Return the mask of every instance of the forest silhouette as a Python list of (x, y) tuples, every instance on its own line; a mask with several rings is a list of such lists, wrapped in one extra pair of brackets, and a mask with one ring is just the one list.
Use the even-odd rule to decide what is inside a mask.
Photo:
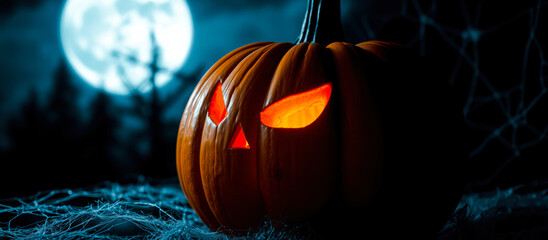
[[(546, 46), (548, 39), (546, 11), (548, 3), (541, 1), (524, 1), (506, 5), (493, 1), (468, 2), (464, 1), (426, 1), (422, 2), (394, 1), (356, 2), (356, 9), (367, 9), (365, 16), (363, 11), (350, 11), (343, 20), (346, 40), (353, 43), (374, 39), (397, 42), (428, 59), (432, 64), (428, 69), (441, 81), (446, 81), (451, 85), (468, 127), (467, 136), (461, 146), (470, 153), (463, 163), (468, 171), (464, 173), (474, 189), (481, 190), (499, 187), (509, 187), (548, 177), (546, 169), (548, 138), (548, 100)], [(42, 99), (42, 89), (34, 89), (27, 93), (24, 104), (19, 107), (15, 116), (2, 116), (9, 119), (6, 135), (10, 141), (8, 147), (0, 152), (3, 164), (0, 168), (2, 195), (25, 195), (40, 190), (81, 185), (108, 179), (114, 180), (129, 174), (139, 174), (161, 177), (175, 176), (175, 147), (179, 116), (175, 119), (166, 119), (166, 112), (175, 107), (182, 114), (184, 105), (202, 73), (202, 68), (188, 74), (176, 73), (167, 90), (155, 87), (156, 75), (166, 70), (158, 63), (159, 50), (157, 46), (152, 49), (151, 62), (140, 62), (136, 56), (113, 51), (112, 55), (127, 64), (145, 66), (152, 74), (140, 84), (132, 86), (123, 68), (118, 67), (118, 74), (130, 92), (125, 98), (129, 104), (119, 104), (116, 97), (99, 90), (83, 108), (79, 102), (81, 92), (63, 58), (52, 78), (53, 86), (46, 98)], [(128, 127), (128, 119), (137, 124)], [(425, 146), (423, 151), (430, 151), (429, 146)], [(7, 6), (20, 3), (11, 1)], [(409, 156), (412, 160), (422, 156)], [(145, 86), (151, 89), (143, 93)], [(151, 42), (156, 41), (151, 33)], [(400, 97), (396, 101), (407, 101)]]
[[(40, 100), (36, 88), (30, 91), (18, 114), (9, 119), (7, 135), (11, 141), (9, 149), (0, 153), (4, 165), (0, 170), (1, 197), (29, 195), (41, 190), (73, 187), (92, 184), (107, 180), (116, 181), (131, 175), (143, 175), (158, 178), (168, 178), (176, 175), (175, 158), (175, 146), (179, 120), (165, 119), (165, 113), (174, 103), (186, 102), (189, 94), (201, 76), (203, 69), (198, 69), (189, 74), (174, 73), (175, 88), (167, 94), (160, 94), (155, 82), (159, 72), (164, 71), (158, 62), (160, 51), (151, 32), (151, 40), (153, 44), (152, 61), (148, 63), (141, 63), (132, 56), (123, 56), (113, 52), (113, 56), (129, 59), (131, 64), (145, 64), (151, 74), (142, 85), (149, 84), (150, 91), (140, 91), (139, 86), (131, 86), (122, 67), (118, 67), (119, 73), (130, 93), (130, 105), (118, 104), (114, 97), (102, 90), (96, 91), (95, 96), (82, 108), (79, 104), (81, 93), (73, 79), (65, 59), (61, 59), (53, 77), (53, 85), (43, 104)], [(135, 127), (122, 128), (123, 118), (132, 118), (141, 124)]]

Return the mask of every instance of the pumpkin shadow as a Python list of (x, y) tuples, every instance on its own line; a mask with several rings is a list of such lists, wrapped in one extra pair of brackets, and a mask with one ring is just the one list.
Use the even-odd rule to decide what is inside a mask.
[(463, 193), (466, 173), (464, 168), (467, 164), (467, 154), (469, 147), (465, 140), (466, 130), (462, 113), (455, 102), (454, 93), (438, 70), (436, 62), (418, 56), (403, 49), (403, 53), (394, 54), (389, 63), (382, 62), (375, 56), (367, 52), (362, 55), (370, 70), (367, 79), (380, 113), (384, 140), (384, 157), (380, 192), (370, 205), (362, 207), (349, 207), (339, 198), (333, 199), (328, 212), (323, 212), (311, 222), (312, 229), (328, 239), (346, 237), (371, 237), (385, 239), (407, 239), (414, 237), (421, 239), (433, 239), (450, 217), (457, 205)]

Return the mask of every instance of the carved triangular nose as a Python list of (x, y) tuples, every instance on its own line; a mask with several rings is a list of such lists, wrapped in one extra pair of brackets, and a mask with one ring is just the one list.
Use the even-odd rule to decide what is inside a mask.
[(248, 143), (241, 126), (241, 124), (238, 124), (231, 140), (229, 146), (229, 148), (233, 148), (250, 149), (249, 143)]

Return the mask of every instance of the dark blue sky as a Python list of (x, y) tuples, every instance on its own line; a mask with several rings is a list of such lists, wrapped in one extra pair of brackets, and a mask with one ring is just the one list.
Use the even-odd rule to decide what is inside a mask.
[[(47, 1), (43, 0), (13, 1), (3, 1), (0, 19), (0, 50), (3, 54), (0, 58), (0, 71), (2, 75), (0, 82), (0, 112), (2, 116), (0, 120), (0, 128), (4, 129), (8, 120), (28, 96), (28, 92), (32, 89), (36, 89), (41, 100), (47, 98), (55, 69), (64, 58), (63, 50), (60, 44), (59, 25), (64, 1)], [(188, 0), (194, 24), (194, 36), (190, 54), (185, 64), (182, 68), (182, 72), (190, 72), (198, 68), (207, 69), (217, 60), (230, 51), (246, 44), (260, 41), (293, 42), (299, 33), (306, 6), (306, 0), (285, 0), (281, 1), (265, 0), (260, 1), (244, 0)], [(341, 5), (343, 18), (349, 12), (356, 11), (356, 5), (364, 6), (358, 1), (342, 1)], [(84, 83), (80, 83), (82, 97), (78, 100), (80, 104), (85, 104), (87, 95), (91, 94), (95, 91)], [(6, 144), (6, 139), (0, 136), (0, 147)], [(73, 73), (73, 77), (77, 79), (77, 75)]]
[[(388, 0), (381, 1), (341, 0), (341, 13), (346, 40), (353, 43), (372, 39), (395, 41), (440, 64), (440, 81), (448, 81), (454, 88), (473, 136), (469, 143), (474, 146), (470, 156), (485, 161), (485, 168), (477, 172), (494, 172), (494, 166), (509, 166), (504, 159), (536, 159), (539, 153), (545, 154), (548, 131), (546, 108), (548, 104), (546, 76), (548, 41), (546, 13), (548, 2), (541, 0), (516, 1), (511, 4), (503, 4), (495, 0), (473, 1), (444, 1)], [(64, 59), (59, 39), (59, 22), (64, 0), (1, 0), (0, 8), (0, 150), (10, 142), (6, 134), (6, 123), (18, 113), (22, 103), (28, 99), (30, 90), (36, 90), (42, 102), (50, 97), (54, 72)], [(190, 55), (181, 71), (187, 74), (197, 69), (207, 70), (213, 63), (233, 49), (249, 43), (260, 41), (293, 42), (299, 33), (306, 6), (306, 0), (188, 0), (194, 24), (194, 37)], [(89, 105), (87, 101), (98, 92), (72, 74), (80, 94), (75, 101), (82, 106)], [(168, 112), (171, 119), (180, 119), (186, 99), (181, 98)], [(540, 169), (523, 163), (522, 169)], [(172, 85), (168, 84), (159, 91), (168, 91)], [(506, 169), (521, 169), (514, 165)], [(509, 170), (509, 175), (516, 174)]]
[[(405, 45), (424, 56), (436, 59), (442, 66), (444, 75), (440, 81), (449, 81), (456, 89), (464, 113), (472, 127), (477, 133), (477, 149), (472, 153), (477, 153), (487, 146), (496, 146), (515, 154), (545, 139), (546, 131), (543, 106), (547, 99), (541, 88), (545, 83), (544, 72), (547, 36), (545, 23), (546, 1), (531, 0), (502, 5), (497, 1), (437, 1), (393, 0), (379, 1), (341, 0), (341, 13), (346, 40), (353, 43), (373, 39), (394, 41)], [(41, 100), (48, 99), (55, 69), (64, 58), (59, 39), (59, 22), (64, 0), (5, 0), (0, 2), (0, 77), (0, 133), (5, 133), (5, 125), (17, 111), (32, 89), (36, 90)], [(182, 72), (188, 73), (198, 69), (206, 70), (216, 61), (230, 51), (243, 45), (259, 41), (293, 42), (299, 33), (306, 6), (306, 0), (188, 0), (194, 24), (194, 35), (192, 49)], [(81, 96), (74, 101), (83, 106), (97, 91), (81, 81), (73, 74)], [(173, 119), (179, 118), (184, 108), (184, 100), (168, 112)], [(511, 130), (508, 126), (525, 116), (527, 121)], [(0, 148), (7, 144), (4, 134), (0, 134)], [(526, 139), (520, 142), (516, 140), (518, 135)], [(159, 91), (169, 90), (169, 84)], [(502, 137), (497, 132), (509, 133)], [(534, 125), (532, 135), (530, 123)]]
[[(63, 52), (60, 44), (59, 29), (60, 15), (65, 1), (13, 1), (3, 2), (4, 6), (0, 20), (0, 50), (3, 54), (0, 58), (0, 70), (2, 77), (0, 84), (0, 112), (2, 116), (0, 120), (0, 127), (5, 128), (5, 124), (25, 99), (31, 89), (36, 89), (41, 99), (47, 98), (55, 69), (64, 58)], [(229, 51), (245, 44), (257, 41), (293, 41), (298, 33), (306, 5), (305, 1), (266, 1), (260, 2), (250, 1), (196, 1), (189, 2), (194, 23), (194, 37), (190, 55), (183, 67), (183, 72), (191, 71), (199, 67), (208, 67)], [(82, 94), (86, 95), (92, 89), (81, 83)], [(0, 145), (6, 144), (6, 139), (0, 139)], [(75, 78), (79, 77), (74, 73)]]

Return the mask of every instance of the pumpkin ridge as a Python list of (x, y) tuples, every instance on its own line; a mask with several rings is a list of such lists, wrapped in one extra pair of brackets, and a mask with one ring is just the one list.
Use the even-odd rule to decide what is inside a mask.
[[(303, 60), (304, 62), (304, 56), (308, 50), (310, 43), (304, 43), (296, 44), (290, 49), (286, 52), (276, 67), (276, 69), (272, 77), (270, 86), (266, 96), (263, 102), (263, 106), (261, 110), (263, 110), (268, 106), (273, 103), (279, 100), (286, 96), (276, 96), (278, 95), (273, 96), (269, 93), (270, 89), (281, 88), (289, 88), (283, 84), (286, 83), (281, 83), (277, 86), (271, 86), (275, 84), (273, 80), (279, 76), (276, 75), (283, 74), (287, 74), (278, 72), (278, 68), (283, 61), (289, 62), (289, 67), (285, 67), (287, 68), (283, 70), (290, 69), (299, 69), (299, 67), (295, 67), (296, 64), (300, 65)], [(292, 94), (297, 93), (296, 89), (297, 89), (301, 86), (296, 86), (296, 84), (292, 84), (293, 91), (291, 90)], [(304, 55), (298, 59), (294, 59), (300, 55)], [(299, 53), (305, 50), (305, 54), (301, 54)], [(297, 73), (291, 73), (293, 75)]]
[(262, 45), (268, 44), (268, 42), (259, 42), (261, 43), (250, 44), (239, 48), (231, 52), (222, 58), (208, 70), (202, 78), (192, 94), (187, 104), (180, 124), (178, 138), (177, 153), (177, 164), (181, 186), (190, 204), (196, 211), (201, 219), (209, 226), (216, 228), (220, 226), (210, 209), (205, 198), (203, 184), (201, 179), (200, 162), (199, 155), (201, 148), (200, 144), (204, 125), (207, 116), (201, 113), (207, 113), (207, 108), (209, 105), (202, 100), (211, 96), (208, 86), (218, 78), (220, 73), (218, 69), (227, 64), (229, 59), (241, 57), (242, 52), (248, 52)]
[[(279, 43), (272, 44), (272, 47), (267, 51), (256, 61), (251, 69), (246, 73), (244, 78), (248, 78), (252, 77), (251, 74), (255, 74), (255, 71), (263, 73), (265, 67), (263, 65), (269, 66), (269, 64), (265, 63), (261, 63), (268, 61), (275, 62), (275, 66), (271, 70), (270, 74), (266, 74), (267, 78), (264, 79), (257, 79), (254, 81), (265, 81), (268, 79), (269, 82), (266, 87), (266, 91), (267, 93), (277, 68), (280, 62), (290, 49), (294, 47), (294, 44), (290, 43), (283, 42)], [(259, 107), (259, 111), (257, 113), (257, 125), (255, 129), (255, 138), (254, 145), (256, 170), (256, 181), (260, 199), (263, 207), (263, 212), (266, 214), (265, 200), (264, 199), (262, 189), (260, 185), (260, 179), (259, 160), (260, 146), (259, 141), (261, 136), (259, 136), (261, 125), (259, 114), (263, 107)], [(266, 94), (264, 95), (260, 102), (266, 102)], [(252, 84), (251, 88), (255, 89), (257, 83)], [(261, 66), (264, 69), (254, 70), (260, 66)], [(273, 57), (270, 55), (276, 55)], [(263, 64), (259, 66), (259, 63)]]
[[(204, 175), (203, 179), (204, 187), (207, 191), (206, 196), (208, 203), (216, 218), (222, 225), (235, 229), (241, 229), (263, 218), (265, 214), (253, 215), (257, 212), (264, 212), (264, 205), (256, 178), (256, 168), (253, 164), (247, 165), (251, 162), (256, 163), (256, 155), (252, 153), (257, 149), (253, 142), (257, 142), (257, 133), (250, 133), (249, 126), (256, 129), (250, 121), (255, 121), (256, 125), (260, 124), (258, 118), (254, 119), (249, 117), (250, 113), (260, 111), (262, 101), (249, 102), (249, 100), (259, 99), (265, 95), (256, 92), (261, 86), (266, 92), (270, 83), (261, 79), (270, 77), (276, 68), (272, 63), (283, 57), (283, 55), (292, 44), (288, 43), (277, 43), (263, 46), (242, 57), (231, 62), (234, 67), (224, 72), (223, 87), (227, 104), (228, 112), (227, 118), (217, 126), (207, 125), (203, 128), (216, 127), (215, 138), (212, 137), (213, 131), (204, 131), (203, 137), (206, 141), (202, 140), (201, 151), (201, 161), (204, 165), (202, 172), (214, 171), (214, 174)], [(236, 149), (226, 150), (233, 132), (240, 123), (252, 149)], [(239, 211), (239, 216), (233, 210), (242, 208), (246, 211)], [(244, 168), (255, 172), (242, 171)], [(254, 91), (247, 90), (252, 87)], [(254, 109), (248, 109), (254, 105)], [(207, 141), (215, 141), (209, 144)]]
[[(243, 81), (241, 80), (235, 83), (232, 83), (236, 80), (240, 79), (241, 72), (248, 70), (243, 64), (256, 54), (261, 54), (261, 51), (272, 45), (268, 44), (263, 46), (262, 46), (247, 54), (244, 58), (240, 59), (237, 63), (228, 73), (223, 82), (224, 88), (224, 96), (228, 113), (230, 113), (228, 117), (236, 119), (235, 120), (227, 119), (230, 121), (222, 122), (223, 126), (219, 125), (215, 126), (215, 131), (211, 134), (214, 138), (210, 140), (213, 142), (214, 157), (212, 170), (213, 172), (213, 178), (211, 186), (206, 187), (209, 191), (208, 203), (217, 219), (223, 226), (238, 227), (233, 224), (235, 222), (233, 217), (227, 211), (227, 200), (223, 200), (222, 195), (224, 194), (217, 194), (224, 191), (222, 178), (224, 168), (220, 161), (225, 160), (221, 155), (226, 149), (227, 144), (225, 142), (222, 136), (218, 137), (219, 133), (217, 128), (221, 127), (225, 127), (229, 133), (236, 130), (229, 126), (231, 122), (239, 122), (239, 117), (234, 115), (234, 105), (232, 97), (236, 89)], [(233, 186), (233, 178), (229, 178), (229, 186)], [(235, 84), (237, 86), (231, 86)]]
[[(343, 199), (345, 203), (353, 207), (361, 207), (370, 202), (377, 192), (380, 185), (382, 168), (382, 130), (379, 112), (376, 105), (368, 82), (377, 71), (375, 64), (381, 61), (378, 57), (370, 53), (366, 59), (362, 56), (366, 51), (354, 45), (347, 43), (332, 43), (327, 48), (332, 54), (337, 74), (340, 101), (340, 112), (341, 120), (344, 124), (340, 125), (342, 138), (341, 159), (340, 165), (342, 174), (340, 180)], [(358, 66), (372, 66), (362, 69)], [(357, 106), (362, 106), (358, 110)]]
[[(222, 122), (219, 124), (213, 124), (214, 128), (213, 132), (209, 132), (211, 127), (206, 127), (205, 123), (202, 129), (199, 158), (202, 185), (207, 205), (218, 223), (225, 226), (230, 225), (226, 223), (225, 218), (222, 216), (228, 214), (222, 214), (222, 207), (215, 205), (216, 202), (224, 202), (216, 200), (219, 196), (215, 193), (219, 191), (213, 187), (211, 187), (209, 182), (213, 182), (213, 186), (215, 186), (220, 174), (219, 163), (216, 150), (209, 154), (213, 154), (213, 160), (211, 161), (205, 162), (208, 158), (202, 157), (203, 151), (207, 151), (207, 149), (204, 150), (204, 144), (202, 140), (207, 133), (210, 138), (212, 137), (213, 146), (216, 146), (218, 141), (217, 134), (217, 129), (221, 124), (225, 126), (226, 122)], [(259, 49), (260, 49), (271, 44), (266, 42), (266, 44), (249, 51), (243, 51), (235, 53), (231, 58), (227, 58), (226, 62), (218, 67), (211, 76), (214, 79), (209, 81), (220, 81), (223, 94), (223, 99), (228, 112), (230, 112), (230, 103), (225, 99), (227, 90), (226, 87), (229, 83), (226, 79), (230, 79), (235, 69), (237, 69), (241, 62)], [(213, 161), (212, 171), (205, 169)], [(207, 122), (212, 121), (209, 119), (205, 119)], [(212, 96), (214, 91), (210, 90)], [(205, 99), (211, 99), (211, 97)]]
[[(304, 128), (296, 129), (273, 129), (261, 124), (260, 129), (261, 140), (258, 153), (259, 182), (267, 213), (275, 222), (279, 220), (293, 222), (302, 220), (326, 206), (334, 186), (329, 180), (334, 179), (333, 157), (334, 150), (331, 145), (333, 132), (329, 126), (332, 120), (330, 103), (318, 119), (312, 124)], [(322, 44), (312, 43), (302, 43), (294, 46), (285, 54), (276, 69), (263, 105), (263, 109), (287, 96), (309, 90), (329, 82), (324, 73), (327, 69), (324, 60), (329, 57)], [(323, 151), (317, 151), (319, 147)]]
[[(243, 78), (247, 78), (247, 76), (250, 70), (254, 68), (257, 63), (262, 59), (267, 52), (280, 45), (284, 43), (272, 43), (261, 47), (257, 49), (253, 52), (240, 61), (236, 67), (237, 69), (239, 65), (248, 60), (247, 58), (252, 54), (259, 51), (262, 51), (256, 61), (254, 61), (253, 65), (247, 69), (246, 69), (245, 73), (242, 74)], [(230, 89), (232, 90), (227, 93), (228, 100), (228, 104), (231, 104), (232, 98), (234, 94), (235, 91), (240, 88), (241, 83), (245, 81), (239, 81), (235, 87), (234, 87)], [(233, 79), (237, 78), (234, 76), (233, 77), (229, 77), (227, 78)], [(235, 73), (231, 72), (229, 76), (231, 76)]]

